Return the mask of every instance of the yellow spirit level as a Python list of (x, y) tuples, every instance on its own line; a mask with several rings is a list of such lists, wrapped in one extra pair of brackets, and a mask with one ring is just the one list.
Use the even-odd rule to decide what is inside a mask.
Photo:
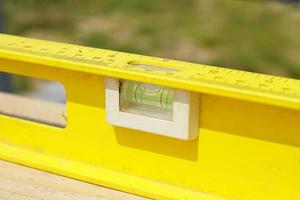
[(156, 199), (222, 199), (265, 200), (300, 199), (300, 81), (291, 79), (189, 63), (79, 46), (12, 36), (0, 34), (0, 71), (15, 74), (57, 81), (64, 85), (67, 95), (67, 125), (64, 129), (4, 115), (0, 115), (0, 158), (54, 173)]

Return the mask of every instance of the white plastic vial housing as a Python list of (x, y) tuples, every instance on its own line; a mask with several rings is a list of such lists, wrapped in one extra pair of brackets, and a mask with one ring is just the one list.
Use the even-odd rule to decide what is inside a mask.
[(183, 140), (191, 140), (197, 138), (199, 130), (199, 97), (197, 93), (186, 91), (150, 84), (110, 78), (106, 78), (106, 87), (105, 91), (106, 99), (106, 115), (108, 123), (117, 126), (139, 130)]

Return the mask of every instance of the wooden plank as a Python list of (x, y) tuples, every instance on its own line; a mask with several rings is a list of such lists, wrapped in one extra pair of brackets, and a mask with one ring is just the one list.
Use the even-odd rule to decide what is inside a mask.
[(60, 176), (37, 170), (3, 161), (0, 161), (0, 199), (3, 200), (97, 200), (110, 199), (127, 200), (131, 199), (136, 200), (143, 200), (144, 198), (107, 188), (94, 185)]

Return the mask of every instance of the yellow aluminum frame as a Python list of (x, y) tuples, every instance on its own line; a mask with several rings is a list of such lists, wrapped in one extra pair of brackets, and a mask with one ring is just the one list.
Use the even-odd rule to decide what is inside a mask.
[[(19, 37), (0, 34), (0, 71), (50, 80), (58, 81), (63, 84), (66, 90), (68, 119), (66, 128), (59, 128), (7, 116), (0, 114), (0, 158), (54, 173), (152, 198), (157, 199), (242, 199), (265, 200), (300, 199), (300, 81), (291, 79), (226, 69), (137, 55)], [(161, 85), (198, 92), (201, 100), (200, 113), (200, 135), (196, 140), (184, 141), (124, 128), (111, 126), (105, 122), (105, 105), (104, 80), (106, 76)], [(177, 71), (166, 71), (129, 66), (128, 61), (172, 68)]]

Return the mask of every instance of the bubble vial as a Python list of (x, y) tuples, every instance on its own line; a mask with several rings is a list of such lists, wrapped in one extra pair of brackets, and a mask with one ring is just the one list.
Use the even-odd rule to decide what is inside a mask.
[(122, 80), (120, 83), (120, 110), (125, 112), (139, 114), (147, 116), (154, 117), (171, 121), (173, 116), (173, 107), (174, 93), (173, 89), (161, 86), (144, 83)]

